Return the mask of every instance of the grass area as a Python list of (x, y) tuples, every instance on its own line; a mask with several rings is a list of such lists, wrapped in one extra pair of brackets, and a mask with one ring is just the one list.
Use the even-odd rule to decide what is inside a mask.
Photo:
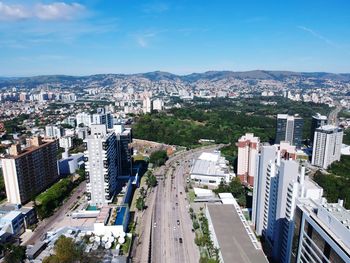
[(35, 204), (38, 215), (41, 219), (51, 216), (54, 212), (56, 208), (60, 206), (64, 200), (68, 197), (74, 188), (80, 184), (81, 180), (73, 180), (73, 176), (71, 176), (60, 180), (54, 184), (44, 192), (39, 195), (35, 198)]
[(189, 190), (188, 195), (188, 200), (191, 202), (189, 203), (193, 203), (195, 199), (195, 195), (194, 190)]
[(131, 245), (131, 238), (127, 236), (125, 238), (125, 243), (121, 245), (121, 248), (120, 248), (122, 252), (123, 255), (128, 255)]

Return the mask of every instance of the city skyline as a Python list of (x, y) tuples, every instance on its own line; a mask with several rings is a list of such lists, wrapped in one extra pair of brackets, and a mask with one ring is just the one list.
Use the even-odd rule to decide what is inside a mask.
[(86, 75), (102, 73), (134, 73), (160, 70), (182, 75), (194, 72), (202, 72), (210, 70), (222, 70), (243, 71), (259, 69), (266, 70), (288, 70), (292, 71), (350, 73), (349, 50), (350, 36), (347, 29), (350, 22), (350, 18), (346, 12), (350, 4), (342, 1), (330, 4), (325, 1), (297, 1), (281, 4), (275, 1), (261, 3), (254, 1), (250, 3), (223, 1), (219, 5), (213, 2), (185, 1), (130, 1), (126, 2), (116, 1), (111, 2), (93, 1), (6, 1), (0, 1), (0, 54), (2, 58), (0, 62), (0, 76), (26, 76), (60, 74), (77, 75)]

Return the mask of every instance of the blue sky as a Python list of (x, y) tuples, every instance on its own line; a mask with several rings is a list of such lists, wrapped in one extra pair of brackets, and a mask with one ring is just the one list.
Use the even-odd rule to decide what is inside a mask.
[(16, 0), (0, 0), (0, 76), (25, 76), (53, 74), (83, 75), (101, 73), (132, 73), (153, 71), (158, 70), (181, 74), (211, 70), (228, 70), (241, 71), (259, 69), (276, 70), (344, 72), (350, 72), (350, 1), (333, 0), (273, 1), (204, 0), (198, 1), (181, 0), (165, 1), (101, 0), (52, 1)]

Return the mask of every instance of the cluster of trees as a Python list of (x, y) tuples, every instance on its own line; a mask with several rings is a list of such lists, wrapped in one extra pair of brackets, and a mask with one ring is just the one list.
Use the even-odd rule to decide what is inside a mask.
[(315, 182), (319, 184), (324, 190), (324, 194), (328, 201), (329, 202), (337, 202), (338, 198), (344, 200), (344, 205), (346, 209), (350, 209), (350, 156), (342, 156), (341, 161), (333, 163), (328, 170), (331, 173), (322, 173), (322, 171), (317, 171), (314, 177)]
[(155, 187), (157, 184), (157, 179), (152, 172), (149, 171), (146, 175), (146, 183), (149, 189), (150, 188)]
[(247, 192), (246, 188), (242, 185), (238, 177), (234, 177), (228, 185), (225, 181), (221, 181), (219, 185), (214, 191), (216, 194), (221, 193), (229, 192), (230, 193), (235, 197), (239, 205), (245, 207), (247, 204)]
[(164, 165), (168, 158), (167, 153), (165, 150), (161, 150), (153, 152), (150, 156), (149, 162), (154, 164), (156, 166), (160, 166)]
[[(136, 202), (136, 208), (141, 211), (145, 209), (145, 199), (147, 194), (147, 190), (143, 187), (141, 187), (139, 191), (140, 195), (137, 199)], [(145, 174), (146, 178), (146, 182), (147, 188), (148, 189), (155, 187), (157, 184), (157, 179), (150, 170)]]
[(63, 263), (84, 262), (92, 262), (92, 259), (89, 259), (83, 250), (83, 247), (76, 244), (72, 238), (66, 237), (63, 235), (58, 238), (56, 242), (55, 241), (54, 250), (55, 254), (44, 258), (43, 263)]
[(145, 200), (147, 192), (146, 191), (144, 188), (145, 187), (141, 187), (139, 191), (140, 195), (137, 199), (136, 202), (136, 208), (140, 211), (144, 210), (145, 208)]
[[(230, 99), (216, 99), (203, 101), (199, 100), (192, 104), (185, 104), (183, 108), (170, 110), (166, 113), (156, 113), (143, 115), (137, 118), (133, 128), (135, 137), (169, 144), (179, 145), (191, 148), (197, 146), (199, 139), (211, 139), (219, 143), (232, 144), (222, 150), (225, 157), (231, 156), (230, 163), (234, 162), (233, 156), (237, 156), (237, 149), (235, 144), (239, 137), (247, 132), (251, 132), (260, 137), (261, 141), (270, 142), (274, 142), (276, 123), (276, 116), (278, 113), (295, 114), (301, 115), (304, 119), (304, 139), (310, 138), (311, 117), (317, 112), (323, 114), (327, 114), (331, 109), (320, 104), (297, 102), (278, 97), (271, 98), (255, 98), (234, 100)], [(261, 104), (262, 100), (273, 104)]]
[(8, 133), (20, 132), (24, 130), (24, 127), (22, 126), (20, 126), (24, 120), (29, 119), (30, 115), (26, 114), (22, 114), (17, 117), (12, 119), (13, 120), (8, 120), (4, 122), (4, 125), (7, 132)]
[(210, 237), (210, 233), (207, 218), (201, 213), (199, 217), (199, 221), (201, 230), (201, 234), (196, 233), (195, 242), (197, 246), (204, 247), (208, 250), (208, 255), (204, 257), (202, 255), (199, 262), (204, 263), (220, 263), (219, 250), (218, 248), (214, 246), (213, 242)]
[(61, 205), (65, 198), (70, 194), (73, 189), (80, 181), (73, 182), (71, 177), (62, 179), (56, 183), (44, 192), (39, 195), (35, 200), (35, 204), (37, 213), (40, 219), (48, 217), (52, 215), (57, 207)]
[(8, 244), (0, 244), (0, 249), (1, 253), (4, 253), (3, 263), (19, 263), (24, 262), (25, 256), (25, 247), (7, 243)]

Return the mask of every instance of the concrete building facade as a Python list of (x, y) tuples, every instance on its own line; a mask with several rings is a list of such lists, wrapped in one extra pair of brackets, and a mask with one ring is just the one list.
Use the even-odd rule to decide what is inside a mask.
[(336, 161), (339, 161), (341, 156), (341, 151), (343, 135), (343, 130), (335, 126), (331, 125), (326, 125), (316, 129), (314, 137), (312, 159), (312, 165), (313, 165), (327, 169), (329, 165)]
[(289, 153), (285, 151), (288, 147), (284, 146), (274, 145), (272, 146), (263, 146), (260, 154), (258, 158), (258, 166), (256, 178), (256, 182), (253, 192), (253, 198), (252, 219), (257, 235), (263, 236), (266, 245), (271, 253), (270, 257), (279, 262), (289, 262), (293, 232), (293, 220), (296, 198), (303, 196), (307, 196), (311, 198), (320, 199), (324, 190), (311, 181), (308, 177), (305, 180), (305, 168), (299, 167), (299, 163), (292, 159), (293, 153)]
[(328, 120), (327, 116), (322, 115), (318, 113), (316, 115), (312, 116), (311, 129), (311, 143), (313, 143), (314, 139), (314, 134), (317, 128), (324, 126), (328, 124)]
[(21, 151), (20, 145), (16, 144), (11, 146), (9, 155), (2, 159), (2, 165), (8, 202), (15, 204), (23, 204), (28, 202), (37, 195), (43, 191), (52, 184), (58, 180), (57, 158), (56, 153), (57, 155), (58, 144), (57, 140), (48, 140), (42, 141), (40, 137), (35, 137), (31, 139), (31, 146)]
[(303, 125), (303, 119), (297, 115), (293, 116), (285, 114), (278, 114), (277, 117), (276, 134), (275, 143), (278, 144), (282, 141), (288, 142), (293, 145), (299, 147), (302, 145)]
[(106, 125), (91, 125), (91, 135), (87, 137), (84, 141), (86, 145), (86, 151), (84, 152), (86, 164), (85, 165), (87, 185), (87, 192), (88, 202), (92, 205), (97, 205), (99, 206), (110, 203), (113, 199), (116, 192), (118, 172), (117, 159), (116, 136), (114, 132), (107, 132)]
[(294, 238), (295, 242), (293, 243), (291, 255), (291, 262), (324, 262), (341, 263), (350, 262), (350, 212), (343, 207), (343, 201), (339, 200), (338, 203), (331, 204), (327, 203), (325, 199), (320, 200), (300, 199), (299, 198), (295, 214), (295, 225)]
[(254, 137), (254, 134), (250, 133), (247, 133), (239, 139), (237, 144), (238, 150), (237, 174), (237, 175), (241, 182), (248, 184), (251, 186), (255, 185), (254, 184), (254, 178), (256, 171), (256, 160), (259, 150), (260, 139), (258, 137)]

